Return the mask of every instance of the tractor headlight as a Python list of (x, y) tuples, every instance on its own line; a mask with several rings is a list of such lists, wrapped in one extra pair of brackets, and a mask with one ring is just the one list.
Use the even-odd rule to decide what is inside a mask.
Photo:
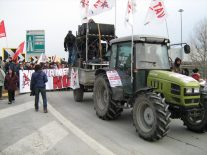
[(185, 88), (184, 90), (184, 94), (188, 96), (191, 95), (198, 95), (200, 92), (200, 88), (198, 87), (196, 88)]
[(186, 88), (185, 91), (186, 94), (190, 94), (193, 93), (193, 89), (191, 88)]
[(199, 93), (200, 91), (200, 89), (198, 88), (194, 88), (194, 93)]

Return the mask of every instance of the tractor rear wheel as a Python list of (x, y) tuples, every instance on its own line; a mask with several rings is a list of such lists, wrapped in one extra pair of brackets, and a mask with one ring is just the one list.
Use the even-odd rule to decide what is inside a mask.
[(74, 101), (75, 100), (77, 102), (82, 102), (83, 101), (84, 89), (82, 85), (80, 85), (80, 88), (73, 90)]
[(146, 140), (151, 141), (155, 141), (160, 139), (166, 135), (169, 129), (170, 117), (170, 113), (168, 109), (168, 105), (165, 102), (163, 98), (159, 95), (155, 93), (151, 92), (146, 92), (148, 93), (143, 93), (139, 95), (136, 97), (133, 109), (133, 119), (134, 125), (140, 137), (141, 137)]
[(94, 102), (94, 108), (98, 117), (104, 120), (110, 120), (115, 119), (120, 116), (123, 109), (117, 106), (115, 101), (112, 100), (112, 92), (110, 87), (109, 82), (106, 75), (105, 74), (101, 74), (96, 77), (94, 85), (94, 96), (93, 94)]

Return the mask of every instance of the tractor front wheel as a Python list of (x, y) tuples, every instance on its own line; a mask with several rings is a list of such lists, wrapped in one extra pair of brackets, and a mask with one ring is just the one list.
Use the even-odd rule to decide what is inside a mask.
[(189, 112), (185, 112), (187, 113), (182, 117), (182, 119), (184, 123), (184, 125), (186, 125), (188, 129), (194, 132), (199, 133), (205, 133), (203, 132), (207, 131), (207, 110), (205, 107), (202, 112), (201, 112), (199, 116), (194, 116), (196, 117), (192, 116)]
[(139, 95), (136, 97), (133, 109), (133, 120), (137, 133), (138, 131), (139, 136), (146, 140), (151, 141), (155, 141), (160, 139), (166, 135), (169, 129), (170, 117), (170, 113), (168, 109), (168, 105), (165, 102), (163, 98), (155, 93), (151, 92), (146, 92), (148, 93), (143, 93)]

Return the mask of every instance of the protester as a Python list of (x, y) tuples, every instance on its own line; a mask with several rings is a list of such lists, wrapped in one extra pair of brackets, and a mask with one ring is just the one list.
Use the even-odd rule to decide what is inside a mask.
[(3, 60), (2, 59), (1, 55), (0, 57), (0, 65), (1, 69), (5, 70), (4, 69), (4, 65), (5, 65)]
[(193, 69), (193, 73), (192, 76), (195, 80), (199, 81), (200, 80), (200, 76), (198, 68), (194, 68), (196, 69)]
[(180, 58), (177, 57), (175, 60), (174, 64), (173, 65), (172, 70), (173, 72), (182, 74), (182, 71), (180, 67), (181, 63), (182, 62)]
[(15, 91), (17, 88), (18, 82), (18, 78), (15, 72), (16, 71), (14, 71), (10, 68), (9, 67), (8, 73), (7, 73), (5, 78), (4, 85), (5, 88), (8, 92), (8, 100), (9, 100), (8, 104), (11, 104), (15, 102)]
[(47, 76), (42, 70), (40, 65), (38, 64), (36, 65), (35, 66), (35, 71), (32, 75), (31, 80), (30, 89), (33, 93), (34, 90), (35, 96), (35, 110), (38, 111), (39, 109), (39, 93), (41, 93), (43, 101), (44, 114), (45, 113), (49, 112), (47, 110), (47, 106), (46, 89), (46, 82), (48, 81)]
[(64, 40), (64, 45), (65, 51), (68, 51), (68, 64), (72, 66), (75, 64), (76, 58), (75, 42), (75, 37), (72, 33), (72, 31), (69, 31)]
[(4, 84), (5, 74), (3, 70), (1, 64), (0, 66), (0, 100), (2, 100), (2, 93)]
[(13, 62), (12, 57), (9, 57), (9, 63), (8, 61), (5, 65), (5, 72), (7, 73), (9, 70), (10, 69), (15, 72), (17, 71), (17, 68), (15, 67), (17, 67), (15, 63)]

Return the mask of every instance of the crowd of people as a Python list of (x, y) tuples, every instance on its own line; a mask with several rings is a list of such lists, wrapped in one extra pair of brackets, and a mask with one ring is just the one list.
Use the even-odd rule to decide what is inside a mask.
[(17, 62), (13, 61), (12, 57), (10, 57), (9, 56), (8, 61), (4, 61), (3, 62), (2, 57), (0, 57), (0, 100), (2, 100), (2, 98), (3, 88), (8, 91), (8, 103), (11, 104), (15, 102), (15, 92), (18, 88), (19, 84), (19, 71), (22, 70), (34, 70), (36, 69), (35, 66), (40, 66), (41, 70), (44, 69), (55, 69), (66, 68), (68, 67), (68, 63), (62, 60), (61, 62), (49, 62), (41, 63), (38, 65), (37, 63), (27, 62), (21, 62), (15, 63)]

